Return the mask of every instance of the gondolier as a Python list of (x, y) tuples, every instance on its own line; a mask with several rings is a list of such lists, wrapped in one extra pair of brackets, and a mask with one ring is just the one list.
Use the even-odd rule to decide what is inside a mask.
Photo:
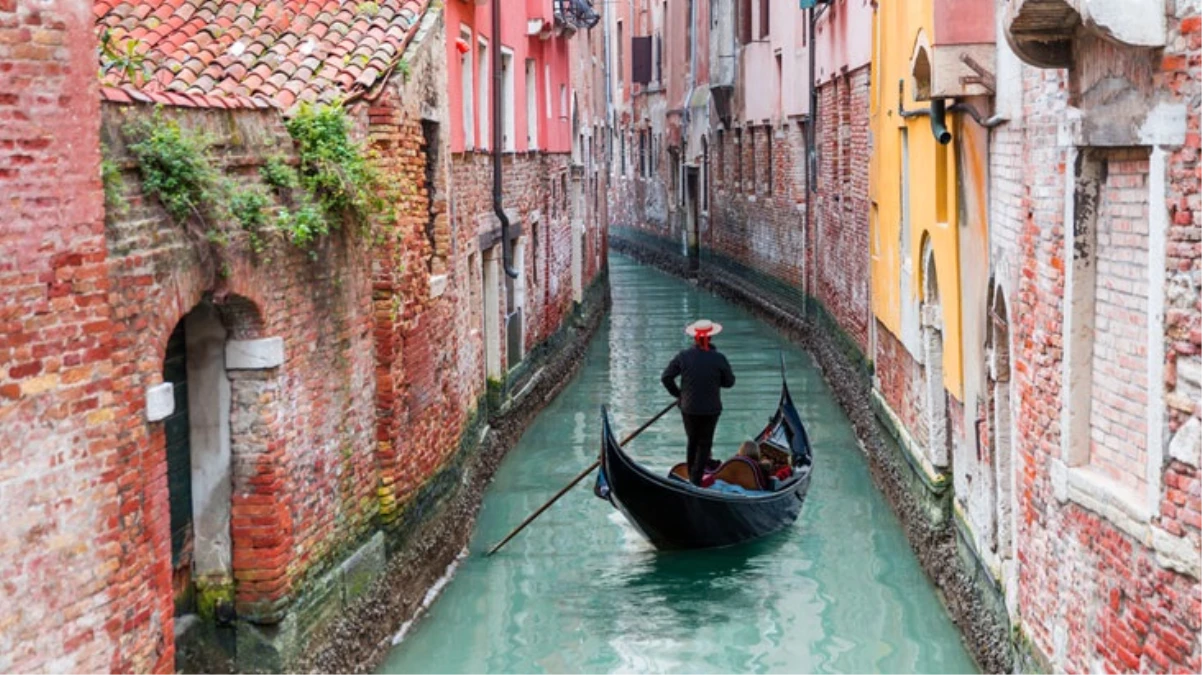
[[(719, 389), (732, 387), (736, 381), (728, 360), (712, 345), (711, 338), (722, 331), (722, 325), (703, 318), (686, 327), (684, 332), (694, 338), (694, 345), (678, 353), (663, 372), (661, 381), (671, 395), (680, 399), (680, 408), (688, 440), (687, 453), (690, 481), (700, 486), (706, 464), (710, 460), (714, 432), (722, 409)], [(679, 385), (675, 382), (678, 376), (681, 381)]]

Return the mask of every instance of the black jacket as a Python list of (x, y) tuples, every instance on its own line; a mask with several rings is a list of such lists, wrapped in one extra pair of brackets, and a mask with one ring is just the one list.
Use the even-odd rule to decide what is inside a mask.
[[(680, 398), (680, 407), (683, 413), (697, 415), (719, 414), (722, 410), (720, 395), (720, 388), (731, 388), (735, 382), (735, 377), (726, 358), (711, 345), (710, 350), (704, 351), (695, 346), (681, 351), (672, 360), (662, 374), (661, 381), (671, 396)], [(681, 386), (677, 387), (675, 380), (678, 375), (681, 379)]]

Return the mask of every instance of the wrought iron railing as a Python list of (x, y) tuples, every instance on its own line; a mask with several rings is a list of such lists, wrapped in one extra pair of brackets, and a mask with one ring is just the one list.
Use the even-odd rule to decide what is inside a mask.
[(583, 28), (590, 29), (599, 22), (600, 16), (593, 8), (591, 0), (555, 0), (554, 5), (555, 20), (575, 29)]

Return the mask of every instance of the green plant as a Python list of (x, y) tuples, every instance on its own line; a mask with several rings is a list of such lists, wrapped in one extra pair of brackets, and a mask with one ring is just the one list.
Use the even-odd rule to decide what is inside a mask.
[(140, 85), (145, 79), (149, 78), (153, 70), (150, 63), (146, 61), (145, 55), (139, 52), (140, 41), (132, 38), (126, 40), (122, 45), (118, 45), (114, 42), (111, 31), (106, 29), (101, 36), (98, 48), (100, 65), (99, 77), (102, 79), (111, 72), (115, 71), (118, 75), (118, 82), (132, 82)]
[(379, 6), (376, 2), (370, 1), (365, 2), (360, 2), (357, 7), (358, 13), (368, 17), (373, 17), (377, 15), (379, 11)]
[(264, 244), (262, 236), (269, 225), (268, 209), (272, 203), (269, 197), (261, 189), (233, 187), (231, 191), (229, 202), (229, 209), (232, 216), (247, 233), (253, 251), (257, 253), (263, 252)]
[[(104, 157), (101, 162), (101, 177), (103, 186), (105, 206), (107, 210), (115, 214), (121, 214), (126, 211), (128, 205), (124, 195), (125, 186), (120, 167), (115, 161)], [(102, 155), (106, 153), (103, 149)]]
[(303, 200), (301, 204), (294, 208), (281, 208), (277, 216), (276, 225), (294, 245), (301, 247), (308, 247), (319, 237), (329, 233), (329, 228), (326, 219), (320, 209), (307, 200)]
[(288, 164), (283, 157), (277, 155), (268, 158), (265, 163), (260, 169), (260, 175), (266, 184), (278, 191), (295, 189), (299, 185), (298, 175), (296, 169)]
[(313, 196), (319, 209), (329, 219), (331, 227), (337, 227), (347, 217), (364, 223), (372, 216), (386, 212), (386, 203), (382, 196), (383, 182), (378, 171), (368, 160), (361, 147), (350, 138), (350, 122), (342, 108), (337, 106), (302, 103), (286, 126), (298, 149), (300, 185)]
[(139, 139), (127, 147), (136, 160), (143, 180), (143, 191), (159, 200), (176, 223), (183, 223), (195, 217), (207, 226), (206, 213), (212, 215), (219, 202), (215, 193), (219, 177), (208, 156), (209, 142), (203, 136), (182, 130), (176, 121), (163, 118), (157, 109), (151, 118), (127, 125), (124, 131), (127, 137)]

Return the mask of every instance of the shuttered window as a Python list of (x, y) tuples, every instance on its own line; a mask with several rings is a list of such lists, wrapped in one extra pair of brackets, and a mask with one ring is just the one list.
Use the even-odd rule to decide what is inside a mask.
[(646, 85), (652, 81), (653, 64), (652, 57), (652, 36), (637, 36), (632, 38), (631, 52), (632, 56), (632, 82)]

